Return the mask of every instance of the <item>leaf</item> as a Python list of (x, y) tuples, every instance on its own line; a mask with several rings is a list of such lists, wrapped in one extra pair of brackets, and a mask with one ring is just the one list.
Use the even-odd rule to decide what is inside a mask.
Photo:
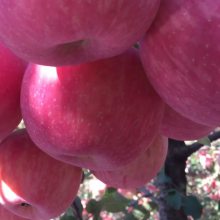
[(70, 207), (66, 210), (65, 215), (70, 216), (74, 216), (73, 211), (73, 209), (74, 208)]
[(124, 220), (138, 220), (132, 213), (128, 213), (127, 215), (126, 213)]
[(99, 216), (100, 213), (102, 209), (102, 205), (100, 201), (96, 201), (95, 199), (90, 199), (86, 206), (86, 208), (87, 212), (93, 214), (95, 216)]
[(151, 209), (153, 210), (158, 209), (158, 204), (156, 202), (150, 201), (148, 203)]
[(135, 217), (139, 220), (144, 220), (149, 218), (150, 214), (151, 213), (142, 206), (141, 205), (137, 205), (132, 212), (134, 216)]
[(128, 205), (130, 201), (130, 200), (126, 198), (119, 193), (114, 188), (111, 188), (107, 189), (103, 197), (100, 201), (103, 209), (109, 212), (115, 213), (117, 212), (124, 211), (125, 209)]
[(144, 220), (145, 218), (145, 214), (139, 210), (135, 209), (134, 209), (132, 213), (133, 213), (134, 217), (135, 217), (139, 220)]
[(181, 194), (177, 191), (173, 189), (174, 190), (169, 191), (166, 197), (165, 198), (168, 205), (177, 210), (179, 210), (181, 208), (182, 202), (182, 198)]
[(82, 200), (78, 197), (80, 196), (77, 196), (74, 201), (72, 207), (73, 209), (77, 209), (77, 211), (82, 217), (83, 207), (81, 201)]
[(77, 218), (73, 216), (71, 216), (65, 215), (61, 217), (60, 220), (77, 220)]
[(209, 138), (207, 136), (202, 138), (198, 140), (197, 141), (197, 142), (203, 145), (209, 146), (210, 147), (211, 146), (211, 142)]
[(134, 210), (138, 210), (145, 214), (145, 215), (150, 213), (149, 212), (144, 206), (143, 206), (138, 204), (134, 206)]
[(73, 213), (73, 209), (71, 207), (69, 208), (68, 208), (64, 215), (59, 219), (61, 220), (76, 220), (76, 218)]
[(157, 182), (160, 184), (172, 183), (172, 181), (170, 177), (166, 175), (164, 166), (160, 171), (157, 176)]
[(109, 194), (117, 192), (117, 189), (112, 187), (108, 187), (105, 191), (106, 196), (108, 194)]
[(203, 208), (200, 202), (197, 198), (198, 197), (192, 196), (187, 196), (183, 198), (183, 204), (182, 206), (184, 211), (186, 215), (191, 216), (195, 219), (199, 219), (200, 218), (202, 214), (202, 210)]

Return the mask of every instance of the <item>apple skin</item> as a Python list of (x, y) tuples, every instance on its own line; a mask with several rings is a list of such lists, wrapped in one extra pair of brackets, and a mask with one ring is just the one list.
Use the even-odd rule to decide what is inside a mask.
[(183, 0), (164, 0), (162, 2), (155, 21), (141, 43), (141, 58), (148, 77), (155, 89), (166, 103), (182, 115), (198, 123), (213, 127), (220, 125), (220, 61), (219, 63), (220, 51), (219, 43), (220, 35), (220, 30), (219, 26), (220, 20), (220, 1), (211, 1), (207, 0), (199, 1), (193, 0), (189, 1)]
[(115, 170), (109, 171), (92, 171), (93, 175), (106, 184), (111, 187), (127, 189), (137, 188), (143, 186), (153, 178), (155, 177), (162, 167), (165, 161), (167, 153), (168, 147), (168, 138), (158, 135), (150, 146), (145, 152), (126, 166)]
[(59, 67), (52, 67), (30, 64), (26, 71), (22, 85), (21, 96), (21, 108), (24, 121), (29, 134), (38, 147), (52, 156), (65, 162), (85, 168), (97, 170), (109, 170), (125, 165), (131, 161), (147, 148), (159, 130), (164, 110), (164, 104), (149, 83), (143, 69), (136, 49), (131, 49), (120, 55), (115, 57), (75, 66)]
[(81, 169), (58, 161), (46, 154), (38, 148), (36, 146), (29, 137), (25, 129), (18, 130), (9, 135), (0, 145), (0, 204), (15, 214), (28, 219), (35, 220), (48, 220), (61, 214), (70, 206), (76, 195), (81, 181), (82, 173)]
[(30, 2), (30, 0), (24, 0), (17, 2), (17, 0), (0, 0), (0, 39), (19, 56), (30, 62), (46, 65), (55, 66), (75, 64), (83, 63), (87, 61), (92, 61), (117, 55), (125, 51), (139, 40), (144, 34), (152, 23), (160, 4), (160, 0), (102, 0), (85, 1), (79, 0), (67, 0), (63, 1), (57, 0), (34, 0)]
[(0, 142), (15, 129), (21, 120), (20, 101), (20, 94), (21, 84), (24, 73), (27, 66), (27, 63), (16, 56), (8, 49), (0, 43), (0, 100)]
[(3, 220), (27, 220), (27, 218), (24, 218), (16, 215), (12, 213), (6, 209), (2, 206), (0, 204), (0, 219)]
[(167, 105), (165, 107), (164, 116), (161, 125), (161, 133), (165, 136), (173, 139), (180, 140), (196, 140), (208, 135), (211, 132), (215, 129), (214, 127), (210, 127), (205, 125), (199, 124), (183, 116), (171, 108)]

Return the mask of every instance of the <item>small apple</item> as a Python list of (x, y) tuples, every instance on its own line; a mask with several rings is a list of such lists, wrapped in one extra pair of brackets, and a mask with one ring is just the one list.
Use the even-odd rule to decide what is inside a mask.
[(219, 44), (220, 34), (220, 30), (219, 26), (220, 22), (220, 1), (215, 1), (205, 0), (201, 1), (193, 0), (163, 0), (155, 21), (141, 43), (141, 58), (148, 77), (155, 89), (166, 103), (172, 107), (176, 111), (187, 118), (198, 123), (213, 127), (220, 125), (220, 64), (219, 60), (220, 54), (220, 48)]
[(161, 133), (165, 136), (173, 139), (180, 140), (196, 140), (208, 135), (210, 132), (214, 130), (214, 127), (210, 127), (205, 125), (199, 124), (183, 116), (171, 108), (167, 105), (166, 104), (165, 109), (164, 116), (161, 125)]
[(147, 148), (159, 130), (164, 110), (164, 104), (149, 83), (143, 69), (136, 49), (131, 49), (120, 55), (114, 57), (80, 65), (61, 67), (52, 67), (30, 64), (25, 74), (22, 86), (21, 97), (21, 108), (24, 121), (29, 134), (37, 146), (55, 158), (71, 164), (90, 169), (99, 170), (115, 169), (119, 166), (124, 166), (130, 162)]
[(93, 174), (100, 180), (109, 186), (118, 188), (122, 188), (127, 189), (140, 187), (144, 185), (157, 175), (164, 163), (166, 158), (168, 146), (168, 138), (158, 135), (153, 142), (142, 155), (132, 161), (131, 163), (124, 167), (115, 170), (109, 171), (92, 171)]
[(27, 63), (17, 57), (8, 49), (0, 43), (0, 142), (11, 132), (15, 129), (21, 120), (20, 103), (20, 94), (21, 84), (24, 73), (27, 66)]
[(2, 206), (0, 204), (0, 219), (3, 220), (27, 220), (27, 219), (16, 215), (6, 209)]
[(0, 145), (0, 201), (1, 205), (18, 216), (33, 220), (48, 220), (61, 214), (70, 206), (76, 195), (81, 181), (81, 176), (82, 172), (80, 168), (69, 165), (56, 160), (43, 152), (31, 141), (25, 129), (18, 130), (9, 135)]
[(67, 0), (63, 1), (59, 0), (23, 0), (18, 2), (17, 0), (0, 0), (0, 39), (19, 56), (30, 62), (46, 65), (58, 66), (63, 65), (78, 64), (83, 62), (96, 60), (117, 55), (126, 50), (138, 41), (145, 33), (151, 24), (155, 16), (159, 6), (160, 0), (94, 0), (90, 1), (82, 0)]

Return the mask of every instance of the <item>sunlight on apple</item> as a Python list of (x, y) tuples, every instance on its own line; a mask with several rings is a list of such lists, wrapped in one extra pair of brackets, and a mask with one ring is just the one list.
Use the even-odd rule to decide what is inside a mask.
[[(49, 82), (53, 82), (58, 80), (57, 72), (57, 68), (56, 67), (46, 66), (36, 65), (36, 71), (40, 77), (41, 78), (43, 78), (43, 80), (48, 80)], [(43, 71), (41, 70), (43, 67)]]
[(14, 203), (21, 200), (20, 196), (19, 198), (18, 196), (2, 179), (1, 182), (1, 187), (0, 191), (1, 189), (0, 200), (0, 204), (3, 204), (1, 205), (5, 204), (5, 201), (12, 203)]

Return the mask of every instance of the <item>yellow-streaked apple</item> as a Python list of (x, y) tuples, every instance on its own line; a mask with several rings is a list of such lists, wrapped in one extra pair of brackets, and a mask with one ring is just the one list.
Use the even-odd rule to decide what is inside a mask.
[(160, 170), (164, 164), (166, 158), (168, 147), (168, 138), (158, 135), (150, 146), (145, 152), (126, 166), (121, 168), (110, 171), (91, 171), (95, 176), (104, 183), (111, 187), (127, 189), (137, 188), (143, 186), (154, 178)]
[(177, 112), (167, 105), (165, 107), (164, 116), (161, 125), (161, 133), (165, 136), (173, 139), (180, 140), (196, 140), (206, 136), (212, 131), (214, 131), (214, 127), (207, 126), (193, 121), (183, 116)]
[(155, 21), (145, 36), (141, 44), (141, 58), (148, 77), (155, 89), (166, 103), (174, 109), (175, 111), (197, 123), (212, 127), (220, 126), (220, 61), (219, 63), (220, 51), (219, 43), (220, 35), (220, 30), (219, 26), (220, 20), (220, 1), (213, 1), (205, 0), (201, 1), (193, 0), (164, 0), (162, 2)]
[(70, 206), (76, 195), (81, 181), (82, 173), (81, 169), (58, 161), (41, 151), (31, 140), (25, 129), (21, 129), (10, 134), (0, 145), (0, 201), (1, 205), (18, 216), (33, 220), (48, 220), (61, 214)]
[(20, 101), (20, 92), (22, 79), (26, 68), (27, 67), (27, 63), (15, 55), (0, 42), (0, 142), (15, 129), (21, 120)]
[(46, 65), (58, 66), (63, 65), (78, 64), (80, 63), (118, 55), (132, 46), (143, 36), (151, 24), (158, 10), (160, 0), (79, 0), (31, 0), (23, 0), (18, 2), (17, 0), (0, 0), (0, 39), (19, 56), (30, 62)]
[(164, 104), (155, 92), (149, 82), (145, 74), (138, 55), (136, 49), (130, 49), (124, 53), (115, 57), (78, 65), (62, 67), (52, 67), (30, 64), (26, 71), (22, 85), (21, 98), (21, 106), (23, 118), (28, 132), (37, 146), (55, 158), (71, 164), (90, 169), (99, 170), (111, 170), (127, 164), (140, 154), (148, 147), (159, 130), (164, 110)]

